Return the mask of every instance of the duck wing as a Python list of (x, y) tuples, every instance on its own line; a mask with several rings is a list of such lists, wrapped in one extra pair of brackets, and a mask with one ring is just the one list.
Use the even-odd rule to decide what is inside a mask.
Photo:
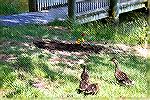
[(129, 79), (126, 73), (122, 72), (121, 70), (117, 70), (115, 73), (115, 78), (116, 76), (117, 80), (121, 81), (125, 81)]
[(118, 81), (126, 85), (134, 85), (135, 83), (135, 81), (130, 80), (127, 75), (127, 74), (119, 70), (115, 72), (115, 76)]
[(90, 84), (85, 91), (85, 94), (92, 94), (93, 95), (97, 93), (99, 88), (96, 84)]
[(82, 91), (86, 90), (89, 85), (89, 82), (84, 80), (81, 80), (80, 83), (79, 87), (81, 91), (82, 89)]

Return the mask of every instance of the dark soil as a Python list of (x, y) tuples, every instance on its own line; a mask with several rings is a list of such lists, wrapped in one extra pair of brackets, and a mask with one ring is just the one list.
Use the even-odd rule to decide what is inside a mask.
[(60, 41), (56, 41), (42, 40), (38, 40), (33, 42), (38, 48), (46, 49), (51, 51), (52, 50), (69, 51), (72, 52), (88, 52), (92, 53), (90, 52), (94, 53), (98, 53), (106, 47), (102, 46), (98, 46), (84, 43), (85, 44), (78, 44), (67, 42), (64, 43)]

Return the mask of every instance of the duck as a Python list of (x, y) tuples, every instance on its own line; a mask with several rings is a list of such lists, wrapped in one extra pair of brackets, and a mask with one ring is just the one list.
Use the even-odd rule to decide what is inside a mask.
[(85, 91), (88, 87), (90, 83), (88, 80), (81, 80), (79, 86), (78, 92), (80, 95), (81, 92), (85, 92)]
[(98, 83), (92, 83), (94, 84), (89, 84), (84, 93), (85, 96), (90, 94), (93, 95), (97, 94), (99, 90), (99, 88)]
[(87, 68), (88, 67), (82, 64), (79, 66), (83, 67), (83, 70), (81, 74), (81, 80), (89, 81), (87, 80), (89, 80), (89, 76)]
[(79, 93), (84, 92), (89, 85), (90, 84), (89, 79), (89, 75), (87, 70), (87, 66), (83, 65), (85, 64), (80, 64), (80, 65), (83, 69), (82, 73), (81, 74), (81, 80), (79, 86), (78, 93), (81, 94)]
[(120, 67), (118, 67), (118, 62), (116, 58), (114, 57), (109, 61), (112, 61), (115, 66), (115, 71), (114, 75), (117, 81), (122, 84), (127, 85), (134, 85), (135, 83), (135, 81), (130, 80), (128, 76), (125, 72), (122, 71)]

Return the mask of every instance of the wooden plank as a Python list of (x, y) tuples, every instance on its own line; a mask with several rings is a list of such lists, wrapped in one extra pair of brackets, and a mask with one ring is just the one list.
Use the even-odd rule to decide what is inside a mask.
[(144, 3), (148, 1), (146, 0), (140, 0), (136, 1), (128, 1), (121, 3), (120, 2), (120, 6), (127, 6), (137, 4)]
[(109, 17), (109, 7), (105, 7), (105, 8), (98, 9), (90, 11), (80, 13), (76, 14), (76, 18), (77, 22), (81, 24), (93, 21), (108, 17)]
[(108, 12), (109, 8), (110, 7), (104, 7), (106, 8), (101, 8), (93, 10), (90, 10), (85, 12), (77, 13), (76, 16), (77, 17), (91, 14), (99, 12)]
[(145, 4), (143, 3), (139, 4), (134, 4), (133, 6), (133, 4), (123, 7), (120, 6), (120, 13), (123, 13), (131, 11), (142, 8), (146, 7), (145, 6)]
[(99, 13), (94, 15), (88, 16), (82, 16), (82, 18), (78, 18), (77, 21), (77, 22), (81, 24), (93, 21), (98, 20), (104, 18), (109, 17), (109, 13), (105, 13), (107, 12), (103, 13)]

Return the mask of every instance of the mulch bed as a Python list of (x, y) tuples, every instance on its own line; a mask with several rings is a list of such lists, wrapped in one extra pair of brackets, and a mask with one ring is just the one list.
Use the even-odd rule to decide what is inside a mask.
[(72, 52), (88, 52), (92, 53), (90, 52), (94, 53), (98, 53), (104, 49), (106, 47), (102, 46), (93, 45), (86, 43), (82, 44), (78, 44), (69, 42), (53, 41), (47, 40), (37, 40), (33, 42), (35, 46), (37, 46), (39, 48), (50, 50), (50, 51), (53, 50), (67, 51)]

